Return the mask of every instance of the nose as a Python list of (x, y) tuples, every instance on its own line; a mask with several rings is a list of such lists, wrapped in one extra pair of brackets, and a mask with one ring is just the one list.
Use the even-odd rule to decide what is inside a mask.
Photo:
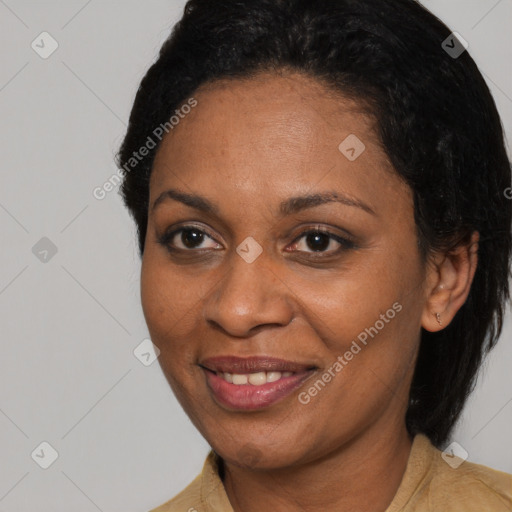
[(277, 273), (277, 268), (272, 268), (272, 264), (263, 252), (254, 262), (248, 263), (236, 253), (231, 254), (230, 262), (226, 262), (227, 269), (224, 276), (205, 301), (204, 308), (204, 314), (208, 323), (234, 337), (247, 337), (266, 326), (286, 326), (292, 321), (293, 315), (292, 299), (293, 295), (290, 289)]

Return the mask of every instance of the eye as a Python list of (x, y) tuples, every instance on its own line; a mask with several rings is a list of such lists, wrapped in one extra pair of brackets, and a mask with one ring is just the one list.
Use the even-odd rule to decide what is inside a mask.
[[(315, 227), (315, 228), (304, 231), (294, 240), (291, 247), (286, 250), (294, 253), (295, 251), (316, 254), (334, 254), (344, 250), (355, 248), (355, 243), (349, 239), (333, 233), (326, 229), (321, 227)], [(187, 252), (191, 252), (195, 250), (210, 249), (221, 249), (222, 245), (216, 242), (214, 238), (205, 231), (194, 225), (187, 225), (164, 233), (162, 236), (158, 237), (158, 242), (171, 251), (177, 250)]]
[(348, 239), (340, 236), (320, 227), (316, 227), (316, 228), (305, 231), (296, 238), (292, 246), (292, 251), (319, 253), (336, 253), (341, 250), (355, 248), (355, 243)]
[[(158, 238), (158, 242), (170, 250), (176, 249), (184, 251), (203, 249), (217, 249), (223, 247), (204, 231), (195, 226), (191, 225), (189, 226), (183, 226), (180, 228), (169, 232), (165, 232), (162, 236)], [(210, 242), (210, 245), (202, 245), (209, 242)]]

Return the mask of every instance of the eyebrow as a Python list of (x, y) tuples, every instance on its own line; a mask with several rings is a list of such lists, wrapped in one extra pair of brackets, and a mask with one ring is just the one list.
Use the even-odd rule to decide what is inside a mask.
[[(311, 194), (300, 196), (292, 197), (280, 203), (279, 211), (281, 216), (287, 216), (298, 212), (307, 209), (331, 202), (337, 202), (349, 206), (359, 208), (372, 215), (377, 215), (373, 209), (359, 200), (347, 196), (334, 191)], [(218, 206), (202, 196), (186, 193), (172, 188), (161, 193), (154, 202), (152, 208), (153, 211), (162, 203), (169, 199), (175, 200), (200, 211), (207, 213), (218, 215), (219, 211)]]

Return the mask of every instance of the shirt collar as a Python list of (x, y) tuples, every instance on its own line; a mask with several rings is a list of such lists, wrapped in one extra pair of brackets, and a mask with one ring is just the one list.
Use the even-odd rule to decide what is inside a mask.
[[(422, 434), (417, 434), (414, 438), (406, 469), (400, 485), (392, 502), (385, 512), (395, 512), (400, 511), (420, 488), (425, 479), (429, 476), (436, 450), (428, 438)], [(219, 471), (222, 467), (222, 460), (216, 452), (210, 450), (204, 463), (201, 475), (201, 482), (200, 499), (205, 512), (234, 512), (227, 495), (222, 481), (219, 475)]]

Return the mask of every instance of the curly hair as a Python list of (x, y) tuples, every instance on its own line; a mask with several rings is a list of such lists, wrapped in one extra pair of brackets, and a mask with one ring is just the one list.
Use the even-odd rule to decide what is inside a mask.
[(501, 332), (509, 291), (512, 206), (505, 193), (511, 182), (511, 166), (507, 156), (502, 125), (492, 96), (470, 53), (450, 54), (442, 42), (451, 41), (451, 30), (416, 0), (191, 0), (186, 4), (183, 16), (161, 48), (158, 57), (142, 79), (131, 112), (128, 129), (117, 156), (117, 166), (124, 171), (121, 195), (137, 225), (139, 250), (143, 256), (148, 216), (149, 180), (158, 142), (132, 170), (126, 165), (157, 127), (168, 121), (170, 115), (202, 85), (221, 79), (249, 78), (262, 71), (290, 69), (311, 76), (358, 102), (375, 117), (377, 135), (397, 174), (410, 186), (414, 197), (414, 216), (423, 259), (435, 250), (450, 251), (476, 231), (480, 234), (479, 261), (469, 296), (449, 326), (436, 333), (423, 330), (405, 421), (410, 434), (425, 433), (438, 448), (446, 442), (475, 383), (482, 359), (496, 343)]

